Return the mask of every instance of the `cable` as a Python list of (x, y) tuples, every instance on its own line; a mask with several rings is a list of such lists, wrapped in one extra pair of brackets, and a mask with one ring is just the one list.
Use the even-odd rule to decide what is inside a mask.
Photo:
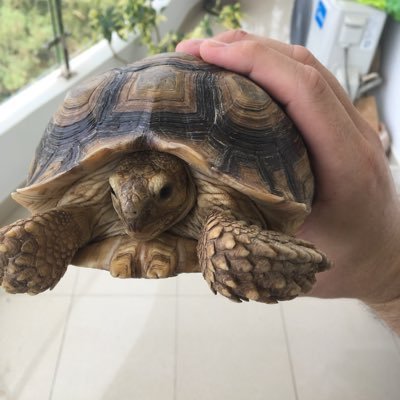
[(344, 71), (345, 87), (350, 97), (351, 95), (350, 83), (349, 76), (349, 46), (346, 46), (343, 48), (344, 52)]

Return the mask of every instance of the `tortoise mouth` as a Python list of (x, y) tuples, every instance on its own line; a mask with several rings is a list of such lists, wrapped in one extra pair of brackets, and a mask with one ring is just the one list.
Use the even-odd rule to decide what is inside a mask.
[(138, 240), (147, 241), (155, 238), (168, 229), (176, 222), (169, 218), (165, 218), (162, 220), (157, 220), (152, 223), (149, 223), (148, 218), (141, 218), (130, 221), (124, 221), (125, 229), (126, 233), (130, 236)]

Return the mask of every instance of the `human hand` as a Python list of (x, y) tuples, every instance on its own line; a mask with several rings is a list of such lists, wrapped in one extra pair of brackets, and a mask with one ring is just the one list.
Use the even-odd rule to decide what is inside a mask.
[(308, 148), (316, 182), (316, 193), (312, 211), (298, 233), (299, 237), (312, 242), (329, 256), (335, 265), (331, 270), (318, 275), (316, 284), (309, 295), (321, 297), (354, 297), (371, 304), (384, 304), (400, 297), (400, 250), (398, 244), (400, 237), (400, 209), (398, 199), (385, 155), (377, 134), (358, 112), (332, 74), (319, 63), (308, 50), (300, 46), (293, 46), (270, 39), (258, 37), (241, 31), (228, 31), (217, 36), (212, 40), (190, 40), (182, 42), (177, 46), (177, 51), (187, 52), (200, 57), (206, 61), (247, 76), (262, 87), (279, 102), (301, 132)]

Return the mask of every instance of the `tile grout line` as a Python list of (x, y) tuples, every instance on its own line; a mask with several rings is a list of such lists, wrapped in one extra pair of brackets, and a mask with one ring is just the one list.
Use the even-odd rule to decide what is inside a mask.
[(55, 385), (57, 378), (61, 359), (67, 331), (69, 324), (73, 306), (75, 301), (75, 294), (77, 287), (78, 278), (79, 274), (77, 273), (75, 277), (70, 301), (68, 307), (66, 315), (64, 327), (60, 343), (59, 350), (57, 355), (57, 359), (51, 384), (49, 395), (49, 400), (52, 400), (54, 392)]
[(279, 306), (282, 323), (283, 328), (284, 332), (285, 340), (287, 348), (288, 357), (290, 369), (292, 383), (296, 400), (299, 400), (298, 392), (297, 388), (297, 384), (295, 376), (293, 363), (289, 339), (286, 322), (284, 313), (283, 306), (280, 302)]

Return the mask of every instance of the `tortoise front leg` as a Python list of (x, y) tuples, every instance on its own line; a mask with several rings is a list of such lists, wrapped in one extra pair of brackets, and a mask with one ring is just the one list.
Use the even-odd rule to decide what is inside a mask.
[(196, 250), (197, 242), (193, 240), (179, 237), (169, 233), (164, 232), (155, 239), (147, 241), (139, 241), (127, 235), (111, 237), (98, 242), (91, 243), (79, 250), (72, 261), (73, 265), (108, 270), (113, 277), (123, 278), (164, 278), (176, 276), (181, 273), (200, 272)]
[(54, 209), (47, 212), (34, 215), (30, 218), (19, 220), (5, 227), (0, 230), (0, 283), (5, 290), (10, 293), (23, 293), (36, 294), (48, 289), (52, 289), (64, 274), (75, 253), (83, 244), (89, 240), (90, 232), (88, 221), (83, 213), (78, 214), (64, 209)]
[(309, 291), (315, 282), (315, 274), (328, 268), (330, 264), (325, 255), (317, 250), (312, 244), (278, 232), (264, 230), (257, 226), (248, 224), (243, 221), (238, 221), (230, 214), (216, 211), (210, 215), (203, 230), (202, 236), (199, 241), (199, 259), (203, 274), (211, 289), (235, 301), (248, 300), (253, 300), (266, 303), (275, 303), (279, 300), (289, 300), (300, 294)]

